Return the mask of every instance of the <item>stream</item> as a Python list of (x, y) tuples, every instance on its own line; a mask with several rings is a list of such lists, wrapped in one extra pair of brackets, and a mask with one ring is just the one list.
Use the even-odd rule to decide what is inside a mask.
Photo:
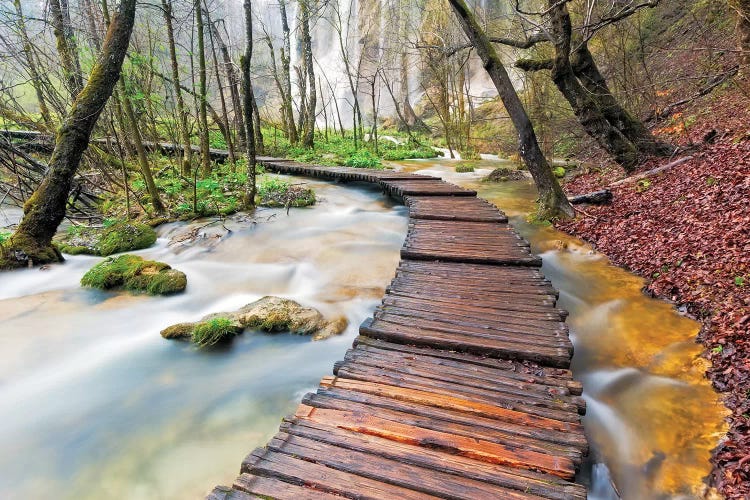
[[(160, 227), (156, 246), (134, 253), (171, 264), (188, 275), (188, 291), (178, 296), (159, 298), (82, 289), (77, 281), (100, 258), (79, 256), (43, 271), (36, 269), (2, 274), (0, 286), (0, 498), (161, 499), (201, 498), (216, 484), (231, 484), (245, 455), (274, 435), (281, 417), (291, 412), (305, 392), (311, 391), (351, 344), (360, 322), (372, 313), (394, 272), (407, 226), (406, 209), (384, 198), (377, 189), (358, 184), (339, 185), (303, 179), (317, 192), (320, 203), (307, 209), (259, 210), (255, 218), (231, 217), (222, 224), (176, 223)], [(559, 306), (571, 312), (568, 322), (575, 348), (572, 371), (583, 382), (588, 408), (585, 423), (591, 446), (590, 462), (579, 478), (591, 486), (590, 499), (617, 499), (612, 481), (625, 499), (698, 498), (710, 468), (709, 455), (723, 431), (724, 408), (703, 376), (705, 366), (694, 338), (700, 326), (665, 303), (642, 295), (643, 280), (615, 267), (585, 244), (548, 227), (528, 224), (524, 216), (533, 209), (534, 189), (529, 181), (487, 184), (478, 181), (500, 162), (482, 162), (476, 173), (456, 174), (448, 161), (400, 162), (406, 170), (432, 174), (471, 188), (501, 208), (544, 261), (543, 271), (560, 291)], [(291, 298), (331, 316), (343, 313), (351, 323), (343, 335), (315, 343), (302, 336), (246, 332), (225, 349), (200, 351), (187, 344), (163, 340), (157, 332), (172, 323), (195, 320), (208, 313), (234, 309), (268, 294)], [(203, 236), (191, 244), (169, 244), (192, 231)], [(0, 215), (18, 217), (18, 212), (4, 210)]]

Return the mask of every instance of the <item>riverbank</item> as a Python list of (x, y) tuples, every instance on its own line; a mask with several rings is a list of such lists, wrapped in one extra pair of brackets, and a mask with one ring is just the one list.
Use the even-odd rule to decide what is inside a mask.
[[(726, 498), (746, 498), (750, 493), (750, 324), (750, 183), (750, 133), (747, 129), (747, 111), (750, 107), (750, 98), (739, 93), (729, 93), (684, 113), (700, 117), (688, 130), (662, 130), (686, 146), (701, 145), (689, 153), (692, 158), (681, 165), (641, 181), (611, 187), (614, 197), (611, 205), (585, 207), (576, 220), (557, 224), (559, 229), (588, 241), (611, 258), (615, 264), (623, 266), (647, 279), (646, 293), (672, 301), (685, 313), (701, 321), (703, 326), (698, 338), (705, 348), (704, 356), (712, 363), (707, 375), (717, 390), (723, 393), (725, 405), (731, 410), (729, 433), (716, 450), (711, 481)], [(626, 175), (615, 167), (606, 167), (579, 176), (564, 186), (569, 195), (580, 194), (607, 186)], [(653, 169), (658, 163), (649, 161), (641, 170)]]

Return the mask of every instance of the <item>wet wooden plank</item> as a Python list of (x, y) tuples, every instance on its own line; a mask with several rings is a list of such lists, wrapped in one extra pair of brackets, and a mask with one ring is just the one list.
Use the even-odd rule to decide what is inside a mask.
[(537, 496), (464, 477), (459, 477), (441, 471), (425, 469), (410, 464), (400, 463), (384, 457), (351, 449), (347, 449), (299, 436), (284, 433), (280, 433), (269, 442), (268, 449), (275, 452), (287, 454), (306, 461), (324, 465), (330, 468), (375, 480), (382, 483), (399, 486), (440, 498), (506, 498), (510, 500), (528, 500), (541, 498)]
[(526, 361), (513, 360), (496, 358), (449, 350), (387, 342), (383, 340), (364, 336), (358, 336), (353, 343), (357, 349), (369, 349), (399, 353), (403, 355), (428, 357), (436, 360), (437, 363), (452, 363), (462, 365), (472, 365), (484, 368), (507, 371), (526, 377), (534, 377), (538, 384), (546, 380), (556, 383), (561, 383), (568, 387), (573, 395), (580, 395), (582, 391), (580, 382), (572, 379), (572, 373), (566, 369), (549, 367)]
[(572, 354), (570, 349), (553, 347), (542, 347), (525, 344), (522, 340), (511, 342), (500, 340), (485, 336), (465, 335), (425, 329), (417, 326), (402, 326), (375, 319), (365, 321), (360, 327), (360, 334), (393, 342), (413, 345), (434, 347), (444, 349), (502, 358), (533, 361), (547, 364), (551, 366), (563, 368), (569, 367)]
[(318, 393), (390, 408), (399, 411), (410, 413), (428, 415), (439, 420), (448, 420), (460, 423), (469, 423), (474, 419), (483, 422), (483, 426), (560, 444), (573, 445), (582, 450), (586, 450), (586, 442), (582, 437), (583, 429), (578, 418), (573, 421), (558, 420), (549, 416), (543, 416), (530, 413), (521, 408), (511, 408), (472, 399), (464, 395), (458, 396), (454, 393), (439, 393), (428, 387), (422, 389), (408, 388), (388, 384), (383, 381), (372, 382), (329, 375), (321, 380), (321, 388)]
[(244, 480), (254, 476), (263, 476), (277, 479), (286, 483), (301, 486), (311, 490), (310, 494), (318, 492), (329, 495), (338, 495), (350, 498), (356, 497), (383, 500), (391, 500), (395, 498), (401, 498), (411, 500), (418, 500), (435, 497), (423, 493), (345, 472), (311, 462), (295, 458), (285, 454), (262, 449), (258, 449), (245, 459), (242, 468), (243, 473), (234, 484), (235, 488), (244, 491)]
[(566, 479), (573, 479), (575, 475), (575, 467), (573, 461), (567, 457), (548, 454), (461, 435), (418, 427), (368, 414), (364, 411), (350, 411), (316, 408), (302, 404), (295, 414), (296, 418), (310, 420), (352, 431), (381, 437), (398, 442), (444, 450), (448, 450), (452, 453), (485, 462), (542, 472)]
[(586, 499), (586, 491), (583, 486), (568, 482), (551, 475), (482, 462), (432, 449), (396, 442), (375, 436), (358, 433), (311, 421), (293, 419), (284, 421), (281, 426), (282, 431), (292, 435), (300, 436), (348, 449), (370, 453), (403, 463), (443, 472), (525, 492), (545, 498), (558, 500), (569, 499)]
[(390, 194), (401, 198), (412, 195), (425, 196), (461, 196), (476, 197), (476, 191), (465, 189), (441, 180), (425, 180), (415, 181), (411, 180), (395, 180), (383, 181), (381, 184), (386, 191)]
[(502, 379), (510, 379), (542, 386), (548, 386), (552, 391), (556, 388), (565, 388), (572, 395), (581, 396), (581, 383), (572, 379), (572, 375), (568, 370), (552, 369), (529, 363), (524, 364), (517, 361), (480, 357), (462, 353), (388, 343), (375, 339), (364, 337), (358, 337), (355, 341), (355, 347), (347, 352), (346, 356), (378, 356), (386, 358), (394, 362), (410, 362), (434, 365), (435, 371), (450, 370), (455, 370), (461, 373), (474, 373), (489, 380)]
[(458, 198), (454, 197), (428, 196), (407, 196), (404, 201), (409, 210), (410, 218), (415, 219), (486, 222), (503, 223), (508, 222), (508, 217), (494, 206), (479, 198), (465, 197)]

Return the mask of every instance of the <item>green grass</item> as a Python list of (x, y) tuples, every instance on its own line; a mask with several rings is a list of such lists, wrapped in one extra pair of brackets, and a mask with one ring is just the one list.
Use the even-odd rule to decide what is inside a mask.
[(192, 342), (201, 347), (207, 347), (212, 346), (223, 340), (233, 337), (239, 333), (241, 329), (233, 325), (230, 319), (224, 318), (216, 318), (202, 322), (196, 325), (192, 333), (191, 338)]

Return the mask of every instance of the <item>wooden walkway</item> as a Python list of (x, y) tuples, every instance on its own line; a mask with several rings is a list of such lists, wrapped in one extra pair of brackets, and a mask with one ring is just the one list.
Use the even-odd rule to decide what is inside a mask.
[(581, 387), (568, 370), (573, 350), (564, 321), (566, 312), (555, 307), (557, 293), (539, 270), (541, 260), (530, 253), (529, 246), (508, 224), (505, 215), (470, 191), (429, 176), (364, 169), (319, 167), (264, 157), (265, 168), (276, 172), (338, 180), (377, 182), (386, 193), (403, 200), (410, 212), (409, 228), (395, 276), (374, 316), (363, 323), (353, 346), (334, 367), (333, 376), (324, 377), (316, 393), (306, 395), (294, 415), (284, 418), (278, 433), (265, 447), (256, 449), (242, 462), (240, 475), (231, 487), (216, 487), (208, 498), (213, 500), (259, 498), (302, 499), (311, 498), (394, 499), (439, 498), (495, 499), (585, 499), (587, 490), (573, 481), (588, 448), (580, 420), (585, 410)]

